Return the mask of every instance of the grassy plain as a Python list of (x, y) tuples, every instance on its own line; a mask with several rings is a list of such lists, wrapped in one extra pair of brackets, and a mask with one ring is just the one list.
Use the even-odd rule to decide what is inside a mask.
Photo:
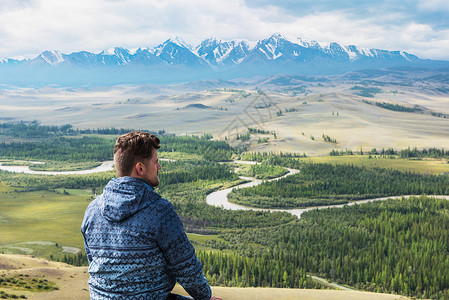
[(222, 252), (224, 253), (231, 252), (231, 250), (224, 249), (224, 250), (215, 249), (211, 247), (206, 246), (205, 244), (206, 242), (214, 240), (219, 242), (226, 243), (226, 241), (225, 241), (219, 237), (219, 235), (214, 234), (206, 235), (190, 233), (187, 233), (187, 236), (195, 248), (196, 251), (203, 251)]
[(306, 162), (320, 163), (341, 164), (345, 164), (357, 166), (373, 167), (393, 169), (403, 171), (409, 171), (421, 174), (430, 174), (437, 175), (443, 173), (449, 173), (449, 163), (448, 159), (435, 159), (431, 158), (417, 159), (403, 159), (392, 156), (383, 158), (379, 156), (372, 156), (370, 159), (370, 155), (347, 155), (343, 156), (325, 156), (301, 158), (299, 159)]
[[(256, 166), (248, 164), (235, 164), (234, 167), (236, 168), (235, 171), (237, 175), (247, 177), (254, 177), (258, 179), (268, 179), (272, 178), (279, 177), (289, 172), (288, 171), (288, 170), (279, 166), (274, 166), (260, 165)], [(252, 168), (257, 168), (258, 170), (257, 175), (256, 177), (254, 172), (252, 172)]]
[(84, 190), (69, 190), (70, 195), (47, 191), (25, 192), (15, 192), (0, 183), (0, 195), (2, 204), (2, 208), (0, 212), (0, 221), (2, 229), (0, 236), (0, 252), (8, 253), (31, 254), (36, 256), (48, 258), (52, 255), (56, 258), (62, 258), (67, 249), (76, 248), (82, 250), (84, 247), (80, 230), (83, 215), (92, 194)]

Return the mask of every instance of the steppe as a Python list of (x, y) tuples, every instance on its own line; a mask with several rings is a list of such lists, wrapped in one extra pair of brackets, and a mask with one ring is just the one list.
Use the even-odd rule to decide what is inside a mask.
[[(321, 78), (286, 76), (279, 75), (272, 78), (247, 81), (204, 81), (185, 84), (158, 86), (151, 85), (71, 88), (51, 87), (36, 89), (0, 89), (0, 120), (21, 121), (37, 120), (44, 125), (56, 125), (71, 124), (76, 128), (131, 128), (157, 131), (161, 130), (178, 135), (211, 133), (215, 139), (227, 140), (232, 145), (244, 146), (251, 151), (265, 151), (305, 153), (309, 156), (328, 155), (332, 149), (341, 150), (351, 149), (355, 151), (387, 148), (428, 147), (449, 148), (449, 96), (444, 89), (444, 84), (430, 80), (419, 80), (409, 74), (402, 79), (377, 77), (368, 81), (353, 76)], [(260, 129), (272, 134), (252, 134), (249, 140), (243, 142), (236, 136), (246, 133), (248, 128)], [(417, 109), (411, 112), (397, 111), (380, 107), (375, 103), (386, 103), (403, 108)], [(355, 87), (366, 89), (379, 89), (375, 92), (362, 96)], [(323, 141), (323, 135), (337, 142)], [(259, 142), (261, 137), (268, 138), (268, 142)]]

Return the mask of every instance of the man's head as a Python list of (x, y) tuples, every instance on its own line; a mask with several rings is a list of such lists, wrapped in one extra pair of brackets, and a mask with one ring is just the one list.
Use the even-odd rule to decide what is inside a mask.
[(159, 185), (158, 172), (161, 168), (161, 167), (158, 161), (157, 151), (160, 147), (160, 140), (155, 135), (138, 131), (134, 131), (118, 137), (114, 149), (114, 160), (116, 169), (119, 177), (128, 176), (140, 178), (144, 179), (154, 186)]

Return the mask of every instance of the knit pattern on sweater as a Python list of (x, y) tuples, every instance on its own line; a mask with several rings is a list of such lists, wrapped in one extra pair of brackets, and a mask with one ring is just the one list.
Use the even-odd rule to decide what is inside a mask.
[(177, 281), (195, 299), (203, 300), (211, 298), (211, 290), (202, 272), (202, 266), (196, 257), (194, 248), (189, 241), (183, 229), (182, 223), (170, 202), (163, 198), (142, 180), (131, 177), (113, 178), (104, 189), (104, 193), (95, 199), (87, 208), (81, 228), (84, 239), (86, 252), (89, 262), (89, 282), (91, 299), (165, 299), (172, 290)]

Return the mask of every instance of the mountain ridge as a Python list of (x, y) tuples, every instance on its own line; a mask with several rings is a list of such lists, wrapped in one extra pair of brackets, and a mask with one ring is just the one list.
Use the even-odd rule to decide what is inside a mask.
[[(353, 61), (362, 58), (402, 59), (409, 62), (420, 59), (416, 56), (400, 50), (391, 51), (387, 50), (361, 48), (354, 45), (343, 46), (334, 42), (326, 45), (313, 40), (309, 41), (299, 38), (297, 42), (292, 42), (280, 34), (274, 34), (268, 38), (253, 43), (247, 40), (233, 40), (227, 41), (214, 38), (205, 39), (196, 46), (191, 46), (179, 37), (171, 38), (153, 48), (139, 48), (134, 52), (122, 47), (109, 48), (97, 53), (83, 51), (64, 54), (57, 50), (46, 50), (33, 59), (16, 60), (9, 58), (0, 58), (0, 64), (21, 63), (45, 63), (52, 65), (67, 63), (82, 65), (90, 61), (86, 59), (79, 59), (82, 55), (95, 58), (95, 62), (105, 65), (127, 65), (140, 53), (145, 52), (160, 58), (167, 64), (181, 64), (185, 62), (182, 57), (176, 59), (175, 55), (193, 55), (191, 59), (199, 59), (212, 65), (240, 64), (248, 61), (254, 56), (258, 57), (262, 56), (265, 60), (285, 59), (285, 55), (291, 59), (298, 57), (305, 59), (304, 54), (326, 55), (332, 58), (338, 58), (348, 61)], [(234, 54), (238, 59), (228, 58)], [(111, 60), (105, 57), (117, 57)], [(237, 57), (237, 53), (245, 55)]]
[(399, 50), (394, 51), (362, 48), (354, 45), (344, 46), (337, 43), (323, 44), (316, 41), (307, 41), (300, 38), (296, 41), (291, 41), (280, 34), (274, 34), (269, 37), (256, 42), (238, 39), (229, 41), (212, 38), (207, 39), (194, 46), (177, 37), (169, 39), (154, 48), (139, 48), (134, 51), (120, 47), (106, 49), (98, 53), (82, 51), (65, 54), (57, 50), (46, 50), (33, 59), (19, 60), (0, 58), (0, 81), (3, 85), (26, 86), (39, 86), (51, 84), (68, 85), (102, 85), (151, 83), (162, 84), (209, 79), (221, 79), (225, 80), (258, 76), (272, 76), (278, 74), (324, 75), (335, 75), (367, 69), (378, 69), (396, 67), (427, 68), (433, 69), (442, 68), (449, 68), (449, 61), (439, 61), (422, 59), (412, 54)]

